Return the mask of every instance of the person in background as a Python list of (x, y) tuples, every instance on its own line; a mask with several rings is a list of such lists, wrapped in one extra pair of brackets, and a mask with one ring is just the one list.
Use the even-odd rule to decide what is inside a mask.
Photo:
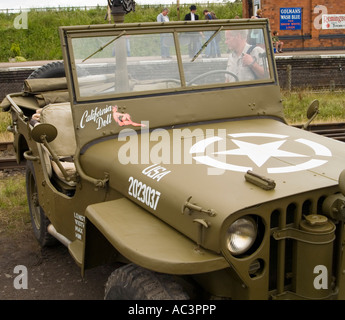
[(169, 22), (168, 12), (169, 12), (167, 8), (163, 8), (162, 12), (159, 14), (158, 14), (157, 18), (157, 22)]
[(259, 18), (263, 18), (263, 14), (262, 9), (258, 9), (256, 13), (256, 17)]
[(279, 33), (277, 31), (273, 31), (273, 34), (272, 39), (273, 45), (276, 50), (276, 52), (282, 53), (283, 51), (283, 47), (284, 43), (283, 42), (279, 40)]
[[(200, 33), (192, 32), (188, 34), (190, 34), (190, 41), (188, 47), (189, 53), (189, 57), (194, 57), (194, 55), (198, 52), (201, 47)], [(187, 21), (194, 21), (199, 20), (199, 18), (198, 14), (196, 14), (197, 7), (195, 5), (191, 5), (189, 9), (190, 9), (190, 13), (186, 14), (184, 20)]]
[(210, 12), (209, 12), (206, 8), (203, 12), (204, 15), (206, 20), (212, 20), (212, 16)]
[[(219, 45), (220, 39), (218, 34), (214, 39), (210, 42), (205, 50), (205, 58), (214, 57), (221, 57), (220, 49)], [(217, 19), (217, 18), (214, 12), (210, 12), (209, 10), (205, 9), (203, 12), (204, 15), (206, 20), (213, 20)], [(213, 30), (212, 32), (206, 32), (206, 41), (214, 34)]]
[(195, 5), (191, 5), (189, 9), (190, 9), (190, 13), (186, 14), (184, 20), (187, 21), (192, 21), (199, 20), (199, 16), (196, 13), (197, 7)]
[[(160, 39), (161, 41), (161, 54), (162, 58), (171, 58), (170, 56), (169, 49), (169, 45), (168, 47), (166, 43), (167, 41), (166, 35), (162, 34)], [(157, 16), (157, 22), (162, 22), (160, 23), (169, 22), (168, 12), (169, 12), (167, 8), (163, 8), (162, 12)]]

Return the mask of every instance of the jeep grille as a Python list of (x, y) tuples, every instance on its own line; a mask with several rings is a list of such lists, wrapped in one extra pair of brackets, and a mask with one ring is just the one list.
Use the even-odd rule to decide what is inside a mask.
[[(322, 215), (322, 205), (327, 195), (317, 195), (315, 193), (310, 194), (310, 198), (301, 199), (300, 201), (287, 203), (286, 204), (282, 203), (280, 208), (272, 211), (270, 217), (270, 239), (269, 290), (272, 295), (280, 294), (286, 291), (290, 291), (292, 283), (293, 275), (294, 244), (295, 240), (291, 239), (283, 239), (277, 240), (273, 238), (273, 232), (289, 227), (298, 228), (301, 221), (304, 216), (317, 213)], [(296, 263), (303, 263), (303, 261), (296, 261)], [(334, 262), (332, 266), (336, 266)], [(334, 275), (334, 270), (331, 271)]]

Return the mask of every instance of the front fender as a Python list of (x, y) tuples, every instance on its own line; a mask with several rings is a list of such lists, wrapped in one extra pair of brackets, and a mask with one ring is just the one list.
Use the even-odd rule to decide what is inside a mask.
[[(197, 244), (186, 237), (136, 204), (125, 198), (121, 199), (89, 205), (86, 210), (86, 240), (88, 237), (88, 232), (96, 228), (118, 252), (132, 262), (145, 268), (158, 272), (174, 274), (190, 274), (203, 273), (223, 269), (230, 266), (222, 256), (198, 247)], [(87, 252), (88, 240), (86, 244), (85, 252)], [(103, 250), (99, 247), (99, 251)]]

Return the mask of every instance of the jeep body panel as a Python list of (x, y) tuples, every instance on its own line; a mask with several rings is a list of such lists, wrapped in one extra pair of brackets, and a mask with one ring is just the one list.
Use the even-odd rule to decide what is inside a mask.
[(129, 260), (148, 269), (166, 273), (179, 274), (187, 274), (204, 273), (226, 268), (228, 265), (223, 257), (207, 251), (199, 247), (198, 245), (150, 214), (145, 210), (123, 197), (122, 199), (91, 205), (86, 209), (86, 217), (109, 241), (117, 250)]

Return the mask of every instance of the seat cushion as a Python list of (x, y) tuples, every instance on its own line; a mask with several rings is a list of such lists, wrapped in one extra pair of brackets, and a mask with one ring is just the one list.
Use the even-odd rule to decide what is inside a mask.
[[(62, 181), (67, 184), (71, 186), (75, 186), (77, 184), (73, 181), (67, 181), (64, 176), (57, 164), (53, 161), (51, 161), (53, 169), (57, 177)], [(69, 176), (73, 176), (75, 174), (76, 170), (74, 162), (63, 162), (62, 160), (61, 164)]]
[(75, 136), (72, 118), (71, 110), (71, 106), (69, 102), (64, 102), (66, 103), (50, 104), (43, 108), (41, 112), (41, 123), (47, 123), (51, 124), (55, 126), (57, 130), (57, 136), (55, 140), (49, 143), (51, 147), (58, 157), (63, 157), (72, 156), (75, 154), (76, 146)]

